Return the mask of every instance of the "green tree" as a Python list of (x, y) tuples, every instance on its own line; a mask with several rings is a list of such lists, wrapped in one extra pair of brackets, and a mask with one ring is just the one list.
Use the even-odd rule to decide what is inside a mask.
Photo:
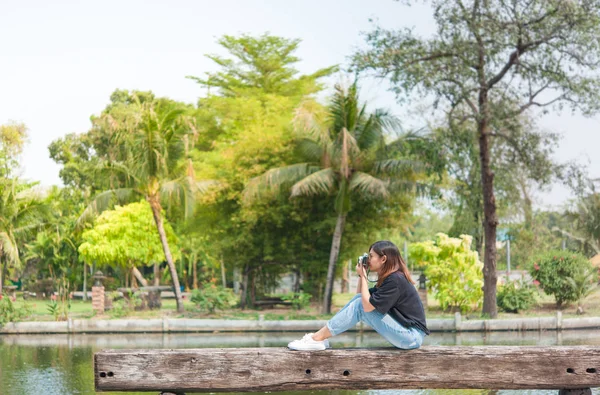
[(35, 230), (40, 228), (47, 215), (47, 208), (43, 201), (37, 195), (31, 184), (22, 183), (16, 178), (0, 180), (0, 291), (4, 283), (6, 274), (9, 268), (19, 269), (21, 266), (19, 247)]
[(24, 124), (12, 122), (4, 125), (0, 125), (0, 178), (9, 177), (13, 174), (14, 169), (18, 167), (18, 158), (21, 153), (24, 146), (27, 141), (27, 129)]
[(565, 213), (566, 219), (570, 222), (570, 226), (573, 230), (572, 232), (558, 227), (556, 229), (566, 236), (580, 243), (582, 251), (589, 255), (600, 254), (600, 194), (594, 191), (584, 196), (580, 196), (573, 207)]
[(172, 280), (177, 302), (177, 309), (180, 313), (184, 310), (178, 276), (165, 231), (162, 213), (162, 204), (172, 205), (175, 201), (187, 217), (194, 210), (195, 193), (206, 189), (211, 182), (196, 182), (185, 159), (185, 137), (193, 128), (193, 119), (186, 117), (189, 107), (167, 99), (140, 100), (134, 93), (128, 102), (121, 102), (118, 106), (110, 107), (103, 113), (102, 119), (117, 131), (116, 136), (121, 139), (124, 160), (104, 159), (103, 168), (115, 175), (114, 181), (122, 186), (98, 194), (82, 215), (82, 220), (89, 218), (96, 212), (105, 210), (115, 201), (124, 202), (142, 196), (150, 205)]
[[(100, 265), (117, 266), (133, 269), (134, 275), (144, 283), (139, 272), (135, 270), (137, 265), (145, 265), (164, 262), (165, 256), (159, 235), (154, 230), (156, 226), (151, 208), (147, 201), (143, 201), (122, 206), (117, 206), (112, 210), (105, 211), (95, 219), (93, 228), (85, 231), (82, 235), (82, 242), (78, 249), (81, 259), (85, 262), (95, 262)], [(169, 246), (174, 247), (173, 259), (180, 259), (176, 236), (168, 222), (163, 225)]]
[(217, 179), (221, 181), (221, 188), (204, 196), (197, 208), (195, 217), (185, 227), (203, 240), (204, 250), (197, 253), (203, 256), (201, 269), (204, 276), (220, 275), (214, 270), (223, 262), (227, 269), (227, 278), (233, 279), (232, 273), (240, 271), (242, 283), (241, 307), (251, 302), (277, 284), (280, 274), (287, 271), (304, 272), (305, 286), (311, 287), (322, 279), (317, 263), (322, 258), (323, 236), (331, 227), (323, 214), (328, 211), (324, 204), (315, 204), (313, 199), (291, 201), (276, 195), (250, 204), (242, 200), (242, 192), (249, 180), (271, 168), (296, 163), (291, 125), (295, 109), (303, 102), (313, 103), (311, 96), (321, 90), (321, 78), (335, 71), (334, 67), (323, 69), (307, 75), (301, 75), (294, 66), (299, 60), (294, 54), (300, 41), (266, 35), (256, 37), (245, 35), (238, 37), (225, 36), (218, 41), (226, 52), (224, 56), (210, 56), (220, 69), (205, 79), (195, 78), (201, 85), (209, 88), (209, 94), (199, 100), (199, 134), (191, 154), (196, 174), (202, 179)]
[(480, 261), (477, 252), (471, 250), (472, 237), (464, 235), (459, 238), (451, 238), (441, 233), (436, 236), (435, 240), (411, 244), (410, 249), (410, 260), (418, 266), (424, 267), (424, 272), (428, 279), (428, 287), (435, 292), (434, 296), (444, 310), (452, 307), (467, 311), (474, 306), (479, 306), (483, 295), (482, 290), (481, 272), (483, 265)]
[(205, 79), (191, 76), (187, 77), (210, 89), (215, 87), (222, 97), (262, 97), (268, 95), (275, 95), (285, 97), (300, 97), (317, 92), (322, 89), (319, 79), (333, 73), (338, 68), (334, 66), (321, 69), (309, 75), (298, 75), (298, 71), (291, 66), (301, 60), (294, 55), (300, 43), (299, 39), (287, 39), (265, 33), (258, 37), (247, 35), (234, 36), (224, 35), (216, 42), (228, 51), (229, 57), (225, 57), (217, 55), (206, 55), (219, 66), (220, 70), (214, 73), (208, 73)]
[(442, 110), (446, 110), (451, 124), (459, 124), (465, 120), (471, 120), (476, 126), (482, 186), (485, 251), (483, 313), (493, 317), (497, 316), (496, 295), (496, 230), (498, 222), (491, 151), (491, 140), (498, 138), (511, 141), (512, 122), (515, 118), (536, 108), (542, 108), (553, 105), (560, 109), (565, 104), (589, 113), (595, 110), (599, 90), (597, 67), (600, 60), (600, 4), (594, 1), (520, 0), (509, 2), (495, 2), (476, 0), (431, 0), (437, 31), (431, 38), (425, 39), (417, 36), (410, 30), (388, 30), (377, 28), (366, 36), (370, 48), (355, 55), (357, 68), (374, 70), (379, 77), (390, 79), (397, 94), (417, 92), (421, 95), (431, 95)]
[(393, 132), (398, 126), (398, 120), (383, 110), (377, 110), (373, 113), (367, 113), (366, 105), (359, 102), (357, 82), (346, 89), (338, 86), (326, 114), (312, 111), (299, 113), (296, 122), (299, 128), (304, 130), (306, 136), (299, 141), (298, 147), (306, 162), (269, 170), (249, 183), (245, 192), (247, 199), (257, 196), (262, 189), (275, 188), (292, 183), (291, 197), (310, 195), (335, 195), (335, 210), (337, 217), (330, 253), (323, 307), (323, 313), (330, 313), (334, 277), (347, 215), (352, 208), (351, 202), (354, 195), (362, 195), (374, 199), (387, 199), (391, 194), (401, 189), (411, 177), (410, 164), (403, 160), (383, 158), (386, 133)]

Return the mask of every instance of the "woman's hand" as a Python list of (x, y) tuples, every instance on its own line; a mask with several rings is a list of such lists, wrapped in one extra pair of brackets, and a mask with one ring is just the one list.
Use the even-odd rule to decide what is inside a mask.
[(356, 267), (356, 271), (358, 276), (361, 277), (366, 277), (366, 271), (364, 266), (359, 263), (358, 263)]

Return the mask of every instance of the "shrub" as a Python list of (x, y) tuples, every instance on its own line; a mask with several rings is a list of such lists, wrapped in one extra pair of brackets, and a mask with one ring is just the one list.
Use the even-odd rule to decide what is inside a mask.
[(9, 322), (17, 322), (27, 316), (31, 314), (31, 310), (28, 305), (24, 303), (22, 306), (18, 307), (16, 305), (16, 298), (11, 297), (5, 294), (0, 294), (0, 326), (1, 326)]
[(497, 293), (497, 304), (500, 309), (506, 312), (513, 313), (528, 309), (537, 302), (537, 292), (534, 287), (522, 284), (522, 282), (512, 281), (500, 286)]
[(291, 302), (293, 308), (296, 310), (306, 309), (310, 304), (311, 295), (303, 292), (297, 293), (289, 293), (281, 296), (282, 300)]
[(212, 313), (216, 310), (223, 310), (235, 306), (238, 301), (232, 289), (214, 285), (215, 284), (208, 284), (201, 289), (197, 289), (192, 292), (191, 301), (201, 310), (205, 310)]
[(423, 269), (428, 280), (427, 287), (434, 292), (434, 298), (439, 302), (442, 309), (446, 310), (450, 307), (459, 309), (464, 312), (477, 307), (481, 304), (483, 295), (482, 286), (482, 272), (483, 264), (479, 260), (477, 252), (471, 250), (472, 236), (463, 235), (458, 238), (451, 238), (440, 232), (434, 241), (430, 241), (412, 244), (410, 248), (410, 260)]
[(578, 273), (590, 271), (592, 267), (590, 262), (582, 255), (575, 252), (564, 250), (552, 250), (535, 257), (530, 264), (529, 272), (534, 280), (539, 282), (540, 286), (546, 294), (555, 296), (557, 307), (561, 307), (564, 303), (577, 301), (579, 297), (577, 288), (567, 279), (577, 277)]
[(112, 305), (108, 310), (108, 314), (113, 318), (119, 318), (124, 317), (128, 315), (135, 310), (140, 308), (142, 305), (142, 299), (139, 293), (130, 292), (128, 297), (124, 297), (119, 299), (119, 293), (113, 290), (109, 295)]
[(577, 313), (582, 315), (583, 311), (583, 300), (595, 290), (598, 276), (596, 268), (591, 267), (584, 267), (573, 275), (567, 278), (567, 280), (574, 290), (574, 292), (578, 306)]

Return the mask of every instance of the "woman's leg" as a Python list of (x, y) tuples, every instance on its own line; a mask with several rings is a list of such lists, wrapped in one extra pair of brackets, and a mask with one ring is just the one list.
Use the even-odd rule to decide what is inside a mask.
[[(423, 336), (416, 328), (405, 328), (388, 315), (383, 315), (375, 310), (370, 312), (365, 312), (360, 298), (354, 298), (348, 305), (334, 316), (327, 324), (327, 328), (330, 336), (334, 336), (353, 328), (357, 323), (361, 321), (365, 322), (392, 344), (396, 347), (404, 349), (418, 348), (422, 344)], [(322, 328), (319, 332), (324, 331)]]
[[(317, 341), (322, 341), (329, 338), (329, 337), (333, 336), (329, 329), (327, 325), (326, 325), (317, 332), (316, 333), (312, 335), (312, 338)], [(336, 316), (341, 313), (345, 310), (356, 300), (360, 300), (361, 296), (362, 295), (358, 293), (337, 313), (336, 312)]]

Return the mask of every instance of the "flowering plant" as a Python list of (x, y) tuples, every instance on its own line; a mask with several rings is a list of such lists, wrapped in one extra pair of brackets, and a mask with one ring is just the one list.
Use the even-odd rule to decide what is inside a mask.
[(552, 250), (534, 257), (529, 270), (535, 285), (536, 281), (546, 294), (553, 295), (559, 308), (565, 303), (577, 301), (578, 297), (577, 290), (569, 280), (569, 278), (573, 278), (577, 273), (591, 269), (591, 263), (582, 255), (575, 252), (564, 250)]

